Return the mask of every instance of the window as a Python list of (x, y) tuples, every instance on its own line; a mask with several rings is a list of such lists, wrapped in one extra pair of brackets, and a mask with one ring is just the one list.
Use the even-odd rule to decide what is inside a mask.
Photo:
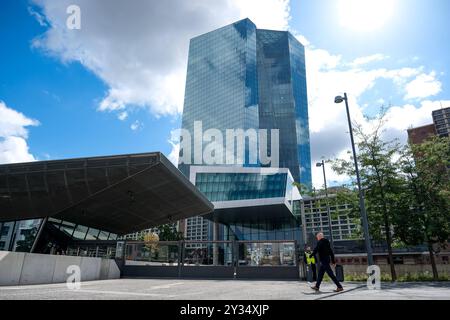
[(98, 234), (98, 239), (101, 240), (107, 240), (108, 238), (109, 233), (104, 231), (100, 231), (99, 236)]
[(89, 229), (86, 235), (85, 240), (98, 240), (99, 231), (98, 229), (90, 228)]
[(109, 236), (108, 240), (116, 240), (117, 239), (117, 235), (112, 233), (110, 233)]
[(84, 226), (78, 225), (75, 230), (73, 236), (74, 239), (79, 240), (84, 240), (87, 232), (88, 230), (88, 228)]
[(17, 223), (15, 231), (16, 233), (14, 245), (14, 251), (21, 252), (29, 252), (34, 242), (36, 235), (41, 224), (41, 219), (32, 219), (30, 220), (22, 220)]
[(6, 225), (5, 225), (1, 228), (0, 235), (1, 236), (7, 236), (9, 232), (10, 227)]
[(63, 221), (60, 227), (60, 230), (64, 232), (67, 236), (72, 237), (73, 232), (76, 225), (73, 223), (65, 221)]

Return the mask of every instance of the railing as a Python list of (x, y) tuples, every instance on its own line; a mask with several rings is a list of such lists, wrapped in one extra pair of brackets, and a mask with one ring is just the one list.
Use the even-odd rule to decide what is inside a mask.
[(160, 266), (219, 266), (242, 267), (298, 266), (297, 248), (297, 243), (293, 240), (275, 240), (263, 241), (163, 241), (152, 243), (148, 243), (141, 241), (131, 241), (124, 244), (123, 257), (125, 261), (125, 265)]
[(117, 256), (116, 249), (117, 251), (117, 245), (115, 241), (80, 241), (69, 244), (66, 251), (62, 252), (56, 252), (52, 254), (59, 254), (71, 256), (94, 257), (102, 258), (113, 259)]
[(127, 242), (126, 244), (124, 253), (126, 265), (159, 265), (176, 266), (179, 264), (180, 250), (179, 242), (159, 242), (156, 244), (150, 244), (142, 242)]

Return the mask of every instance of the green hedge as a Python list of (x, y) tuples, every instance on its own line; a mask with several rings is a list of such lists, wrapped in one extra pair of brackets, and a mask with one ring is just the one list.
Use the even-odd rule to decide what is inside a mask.
[[(424, 272), (422, 273), (408, 273), (405, 275), (401, 275), (397, 277), (397, 282), (411, 282), (430, 281), (434, 281), (432, 273), (428, 272)], [(367, 275), (361, 274), (353, 274), (349, 275), (345, 275), (345, 281), (367, 281)], [(440, 274), (438, 281), (450, 281), (450, 274)], [(381, 276), (381, 281), (391, 281), (391, 276), (387, 273), (382, 273)], [(329, 280), (328, 275), (323, 278)]]

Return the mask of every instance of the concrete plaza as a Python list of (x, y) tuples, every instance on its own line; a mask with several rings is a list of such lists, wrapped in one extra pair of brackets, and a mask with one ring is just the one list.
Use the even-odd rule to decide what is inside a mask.
[(450, 282), (433, 283), (429, 282), (417, 283), (382, 283), (381, 290), (368, 290), (364, 283), (350, 282), (344, 283), (345, 292), (338, 294), (333, 293), (334, 286), (330, 283), (323, 283), (320, 293), (314, 293), (306, 282), (292, 281), (213, 280), (162, 279), (119, 279), (115, 280), (109, 280), (82, 282), (80, 290), (69, 290), (65, 284), (56, 284), (21, 286), (0, 287), (0, 300), (27, 300), (31, 299), (56, 300), (60, 299), (69, 300), (139, 299), (162, 300), (170, 299), (175, 300), (204, 300), (208, 299), (229, 300), (270, 299), (293, 300), (331, 300), (335, 299), (344, 300), (362, 299), (367, 300), (406, 300), (415, 299), (450, 300)]

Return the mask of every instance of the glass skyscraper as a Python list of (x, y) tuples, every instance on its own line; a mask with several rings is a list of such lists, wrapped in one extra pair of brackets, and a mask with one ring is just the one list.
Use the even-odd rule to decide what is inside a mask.
[[(191, 39), (189, 54), (182, 128), (191, 133), (193, 151), (195, 140), (202, 137), (194, 137), (194, 121), (201, 121), (203, 131), (213, 128), (225, 133), (226, 129), (279, 129), (279, 167), (289, 169), (295, 181), (311, 187), (311, 173), (305, 59), (304, 46), (288, 32), (257, 29), (254, 23), (247, 18), (232, 24)], [(179, 163), (179, 169), (189, 177), (189, 164)], [(247, 151), (243, 166), (250, 166)], [(192, 162), (196, 165), (206, 165), (203, 163), (196, 163), (192, 154)], [(248, 151), (248, 143), (244, 141), (244, 149)], [(271, 150), (269, 137), (269, 149)]]
[[(220, 225), (218, 240), (297, 240), (300, 244), (302, 234), (298, 208), (294, 203), (292, 181), (299, 182), (311, 188), (311, 169), (305, 60), (304, 46), (288, 32), (258, 29), (250, 19), (245, 19), (191, 39), (189, 51), (182, 129), (190, 135), (189, 153), (185, 154), (186, 138), (182, 133), (179, 168), (215, 206), (215, 217)], [(249, 155), (252, 150), (249, 139), (234, 140), (232, 150), (226, 140), (226, 149), (239, 157), (239, 150), (244, 150), (242, 162), (213, 164), (198, 160), (194, 154), (196, 146), (200, 145), (204, 151), (206, 144), (202, 135), (207, 129), (216, 129), (226, 136), (227, 130), (266, 130), (268, 135), (267, 144), (267, 156), (272, 157), (276, 151), (271, 144), (272, 130), (279, 129), (279, 161), (277, 166), (282, 172), (268, 173), (274, 165), (265, 163), (259, 159), (254, 163)], [(188, 240), (213, 240), (213, 224), (210, 217), (187, 218), (185, 234)], [(207, 224), (208, 230), (207, 234), (203, 231)], [(197, 133), (201, 121), (201, 133)]]

